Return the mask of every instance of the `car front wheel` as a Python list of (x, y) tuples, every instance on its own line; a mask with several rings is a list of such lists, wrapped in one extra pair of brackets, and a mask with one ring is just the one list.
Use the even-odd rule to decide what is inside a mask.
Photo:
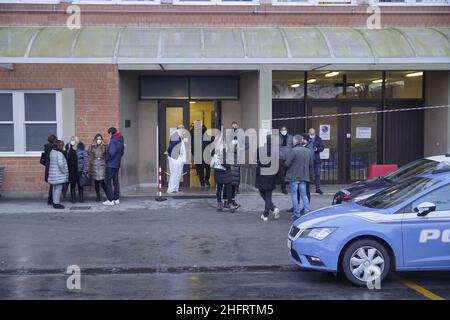
[(360, 239), (351, 244), (345, 249), (341, 263), (342, 270), (347, 279), (354, 284), (360, 286), (366, 286), (374, 283), (383, 281), (389, 273), (390, 267), (390, 257), (385, 247), (377, 241), (370, 239)]

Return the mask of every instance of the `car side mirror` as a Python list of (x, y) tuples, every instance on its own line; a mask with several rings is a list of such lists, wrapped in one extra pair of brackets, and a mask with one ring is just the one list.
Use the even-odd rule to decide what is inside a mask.
[(421, 216), (421, 217), (425, 216), (431, 212), (432, 212), (436, 210), (436, 205), (430, 202), (424, 202), (422, 203), (421, 203), (414, 209), (417, 214), (417, 216)]

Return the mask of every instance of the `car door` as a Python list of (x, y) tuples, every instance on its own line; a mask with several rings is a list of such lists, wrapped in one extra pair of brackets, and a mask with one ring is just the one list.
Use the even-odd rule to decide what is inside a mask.
[[(430, 267), (450, 267), (450, 184), (436, 188), (425, 195), (414, 201), (408, 206), (404, 214), (402, 222), (403, 248), (404, 256), (404, 266), (413, 268)], [(421, 204), (428, 202), (436, 205), (436, 210), (428, 213), (420, 217), (415, 209)]]

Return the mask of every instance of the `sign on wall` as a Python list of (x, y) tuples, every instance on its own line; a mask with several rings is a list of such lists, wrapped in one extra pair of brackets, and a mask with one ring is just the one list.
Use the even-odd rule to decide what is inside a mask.
[(372, 135), (372, 128), (370, 127), (357, 127), (356, 130), (356, 138), (359, 139), (371, 139)]
[(322, 140), (330, 140), (331, 138), (331, 125), (327, 124), (323, 124), (325, 125), (320, 125), (320, 129), (319, 135)]

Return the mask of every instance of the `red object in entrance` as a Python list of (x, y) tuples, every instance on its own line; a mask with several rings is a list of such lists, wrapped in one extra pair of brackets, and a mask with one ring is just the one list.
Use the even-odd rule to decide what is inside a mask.
[(398, 169), (398, 165), (394, 164), (371, 164), (369, 168), (369, 178), (373, 178), (386, 175)]

